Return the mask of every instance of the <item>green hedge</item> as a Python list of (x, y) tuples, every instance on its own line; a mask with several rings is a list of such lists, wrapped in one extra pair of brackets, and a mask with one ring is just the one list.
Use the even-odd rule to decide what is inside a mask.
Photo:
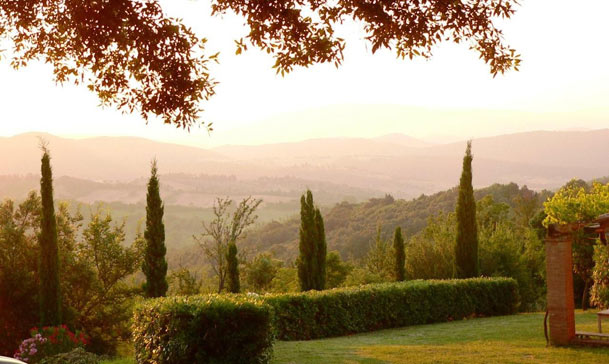
[(134, 320), (134, 335), (136, 359), (139, 364), (240, 363), (269, 363), (274, 335), (283, 340), (304, 340), (343, 335), (389, 328), (462, 319), (468, 317), (514, 314), (518, 309), (518, 288), (515, 280), (506, 278), (477, 278), (461, 280), (432, 280), (368, 285), (359, 287), (276, 295), (218, 295), (164, 298), (145, 301), (136, 308)]
[(174, 297), (148, 300), (138, 306), (135, 311), (133, 329), (136, 359), (139, 364), (177, 364), (222, 363), (268, 363), (272, 352), (273, 335), (271, 306), (265, 304), (259, 299), (244, 295), (209, 295), (210, 296)]
[(467, 317), (480, 316), (506, 315), (516, 313), (518, 304), (518, 288), (515, 280), (504, 278), (476, 278), (461, 280), (423, 280), (405, 282), (368, 285), (355, 288), (347, 288), (291, 294), (273, 295), (264, 296), (264, 300), (274, 308), (275, 314), (274, 324), (278, 339), (283, 340), (304, 340), (345, 335), (382, 329), (462, 319)]

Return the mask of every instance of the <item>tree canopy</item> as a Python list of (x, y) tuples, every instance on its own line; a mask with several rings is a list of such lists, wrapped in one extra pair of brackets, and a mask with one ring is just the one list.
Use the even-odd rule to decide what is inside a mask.
[[(158, 116), (166, 123), (189, 129), (198, 122), (202, 102), (213, 95), (216, 83), (208, 72), (207, 63), (217, 61), (217, 54), (207, 55), (204, 51), (205, 39), (196, 34), (180, 20), (168, 17), (157, 0), (102, 0), (92, 1), (58, 0), (0, 1), (0, 37), (9, 40), (13, 68), (22, 68), (35, 59), (52, 64), (55, 80), (59, 83), (68, 82), (85, 85), (98, 95), (102, 105), (110, 105), (127, 112), (138, 111), (146, 121), (151, 116)], [(238, 54), (247, 49), (248, 45), (257, 47), (272, 55), (275, 60), (274, 68), (282, 75), (298, 67), (305, 67), (317, 63), (332, 63), (338, 67), (342, 62), (346, 41), (336, 33), (337, 25), (350, 20), (362, 25), (373, 53), (382, 48), (394, 50), (400, 58), (431, 57), (433, 46), (442, 41), (467, 42), (489, 66), (493, 75), (518, 68), (520, 62), (518, 53), (506, 44), (494, 21), (499, 18), (511, 18), (519, 0), (396, 0), (388, 1), (340, 0), (329, 2), (317, 0), (275, 0), (271, 1), (211, 0), (212, 14), (236, 13), (244, 18), (250, 32), (236, 42)]]
[(583, 185), (576, 180), (572, 180), (564, 186), (550, 199), (543, 204), (547, 215), (543, 223), (546, 227), (551, 224), (556, 223), (560, 224), (579, 223), (586, 223), (595, 219), (600, 215), (609, 212), (609, 184), (605, 185), (597, 182), (593, 183), (591, 187)]

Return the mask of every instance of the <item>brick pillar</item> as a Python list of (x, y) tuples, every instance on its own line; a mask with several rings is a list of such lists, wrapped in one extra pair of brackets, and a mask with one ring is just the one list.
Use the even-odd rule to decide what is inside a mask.
[(549, 317), (549, 321), (550, 341), (552, 345), (568, 345), (575, 336), (574, 301), (572, 263), (572, 234), (568, 233), (566, 234), (549, 234), (546, 238), (545, 244), (546, 248), (547, 306)]

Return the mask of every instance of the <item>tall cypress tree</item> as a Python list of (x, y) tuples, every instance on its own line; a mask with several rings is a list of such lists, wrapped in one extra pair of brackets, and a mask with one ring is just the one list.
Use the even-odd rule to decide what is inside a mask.
[(52, 172), (49, 152), (44, 142), (41, 147), (43, 151), (43, 155), (41, 161), (41, 200), (42, 204), (41, 229), (39, 237), (40, 251), (40, 319), (42, 325), (57, 325), (61, 323), (62, 319), (62, 309), (59, 275), (59, 256), (58, 252), (56, 219), (54, 209), (52, 178)]
[(316, 238), (315, 242), (317, 247), (316, 249), (317, 257), (316, 255), (315, 274), (315, 282), (314, 289), (319, 290), (325, 289), (326, 277), (326, 265), (327, 247), (326, 243), (324, 222), (320, 211), (317, 207), (315, 210), (315, 226)]
[(399, 282), (405, 280), (405, 255), (404, 242), (401, 230), (401, 227), (397, 226), (395, 230), (393, 244), (395, 261), (394, 264), (394, 268), (395, 280)]
[(472, 163), (473, 157), (471, 153), (471, 141), (468, 141), (465, 155), (463, 161), (463, 167), (460, 182), (458, 199), (456, 209), (457, 224), (456, 243), (455, 247), (456, 275), (459, 278), (466, 278), (478, 276), (478, 242), (476, 218), (476, 205), (474, 197), (472, 182)]
[(168, 284), (166, 278), (167, 270), (165, 238), (165, 233), (163, 221), (164, 207), (160, 197), (159, 186), (159, 182), (157, 174), (157, 165), (156, 159), (152, 161), (151, 170), (151, 176), (148, 183), (146, 214), (146, 229), (144, 235), (146, 242), (142, 270), (146, 277), (146, 281), (143, 287), (146, 296), (151, 298), (165, 296), (168, 288)]
[(228, 246), (227, 257), (226, 255), (227, 263), (227, 281), (228, 291), (231, 293), (240, 293), (240, 286), (239, 273), (237, 253), (237, 248), (235, 242), (230, 242)]
[(301, 290), (306, 291), (313, 289), (314, 285), (313, 280), (313, 268), (315, 252), (316, 247), (314, 243), (314, 231), (311, 229), (314, 223), (313, 200), (311, 192), (307, 191), (306, 195), (301, 196), (301, 210), (300, 214), (301, 218), (301, 222), (299, 232), (299, 256), (297, 262), (299, 282)]
[(297, 262), (300, 287), (302, 291), (306, 291), (314, 289), (321, 290), (325, 289), (326, 269), (326, 254), (327, 250), (325, 238), (325, 232), (323, 220), (319, 209), (315, 208), (311, 191), (307, 189), (307, 193), (301, 197), (301, 224), (299, 232), (299, 257)]

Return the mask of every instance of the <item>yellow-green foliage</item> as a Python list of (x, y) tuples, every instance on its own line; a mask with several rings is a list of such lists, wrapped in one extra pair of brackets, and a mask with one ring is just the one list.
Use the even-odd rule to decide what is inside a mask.
[(268, 363), (272, 352), (273, 336), (271, 307), (255, 296), (245, 295), (208, 295), (202, 296), (160, 298), (146, 301), (138, 306), (135, 311), (133, 330), (136, 359), (139, 364), (169, 364), (238, 363), (242, 364), (255, 363)]
[(512, 314), (516, 312), (519, 300), (516, 280), (505, 278), (476, 278), (463, 280), (422, 280), (394, 283), (373, 284), (357, 287), (299, 293), (263, 296), (264, 301), (271, 305), (275, 311), (275, 327), (279, 340), (301, 340), (346, 335), (356, 333), (403, 326), (455, 320), (473, 316), (488, 316)]
[(556, 223), (566, 223), (585, 222), (593, 220), (601, 214), (609, 212), (609, 184), (593, 183), (591, 190), (572, 181), (562, 188), (550, 199), (544, 203), (544, 206), (547, 216), (543, 223), (546, 227), (551, 224)]
[[(591, 188), (579, 181), (572, 180), (543, 205), (547, 216), (543, 222), (546, 227), (551, 224), (582, 223), (589, 223), (602, 214), (609, 212), (609, 184), (593, 183)], [(604, 260), (606, 256), (606, 247), (601, 245), (595, 248), (589, 238), (594, 238), (594, 235), (587, 237), (581, 228), (575, 236), (573, 247), (573, 254), (574, 272), (581, 277), (585, 284), (582, 300), (582, 306), (586, 307), (587, 288), (593, 280), (591, 303), (603, 306), (609, 305), (609, 294), (606, 287), (609, 283), (606, 272), (606, 264)]]
[(599, 243), (594, 246), (594, 258), (595, 266), (593, 276), (594, 283), (591, 290), (591, 303), (596, 305), (601, 308), (609, 308), (609, 250), (607, 246)]

